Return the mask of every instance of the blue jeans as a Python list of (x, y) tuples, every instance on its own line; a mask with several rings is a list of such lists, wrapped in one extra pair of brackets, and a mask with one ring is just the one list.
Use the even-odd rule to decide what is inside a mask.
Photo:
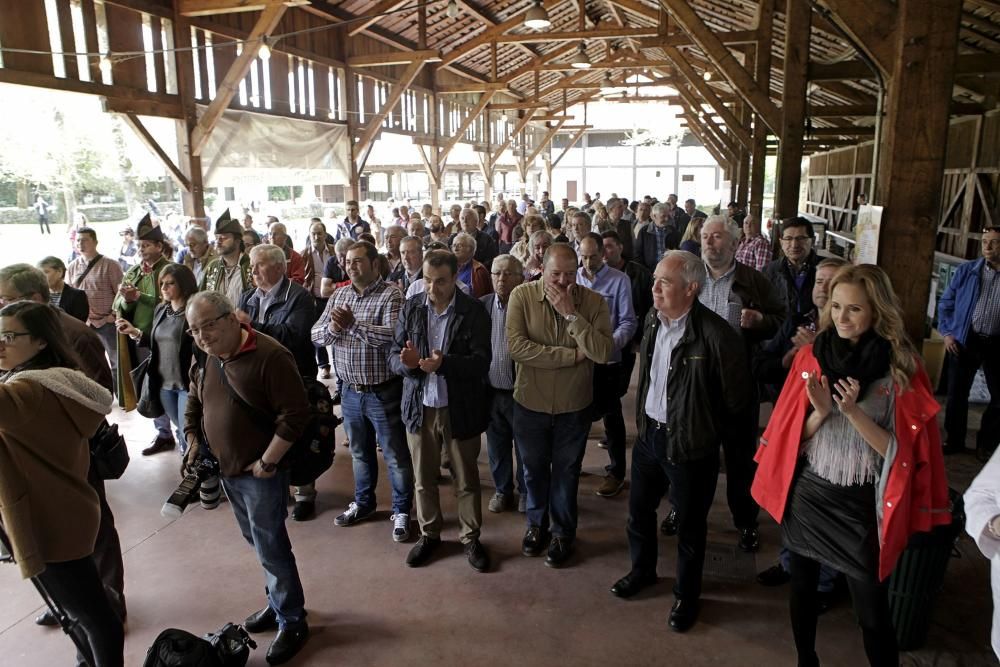
[(588, 410), (553, 415), (529, 410), (515, 401), (513, 417), (515, 442), (524, 468), (524, 477), (527, 494), (526, 516), (528, 525), (548, 529), (550, 515), (553, 536), (574, 540), (577, 526), (577, 496), (580, 471), (590, 424)]
[(378, 464), (376, 441), (382, 446), (382, 452), (388, 468), (392, 492), (393, 512), (409, 514), (413, 502), (414, 486), (414, 473), (401, 416), (402, 382), (393, 382), (389, 388), (375, 392), (358, 393), (349, 384), (344, 382), (342, 393), (342, 414), (350, 445), (355, 483), (355, 501), (364, 513), (375, 509), (377, 504), (375, 493), (378, 479)]
[(166, 415), (175, 426), (176, 440), (183, 453), (187, 451), (187, 444), (183, 434), (184, 418), (188, 395), (188, 392), (182, 389), (160, 389), (160, 400)]
[(280, 471), (273, 478), (259, 479), (249, 475), (222, 478), (222, 483), (243, 536), (254, 549), (265, 574), (265, 591), (269, 606), (275, 611), (281, 629), (305, 620), (304, 595), (292, 548), (285, 525), (289, 479), (289, 471)]
[(514, 445), (513, 411), (514, 403), (512, 391), (491, 389), (491, 404), (490, 419), (486, 434), (489, 465), (497, 493), (507, 496), (512, 495), (514, 488), (514, 459), (516, 454), (517, 491), (523, 495), (525, 491), (524, 472), (520, 454)]

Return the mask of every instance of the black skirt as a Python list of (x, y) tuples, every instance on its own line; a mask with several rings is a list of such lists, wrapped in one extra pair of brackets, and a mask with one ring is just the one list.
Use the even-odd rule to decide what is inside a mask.
[(848, 486), (836, 485), (818, 476), (807, 465), (803, 465), (796, 476), (781, 527), (784, 546), (794, 553), (813, 559), (850, 577), (863, 580), (877, 579), (878, 565), (878, 536), (875, 500), (876, 491), (874, 483)]

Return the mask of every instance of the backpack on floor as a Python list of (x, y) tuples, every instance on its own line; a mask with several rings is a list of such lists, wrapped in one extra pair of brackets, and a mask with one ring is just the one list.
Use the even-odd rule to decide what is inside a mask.
[(256, 644), (241, 626), (229, 623), (216, 633), (211, 633), (202, 638), (180, 629), (167, 629), (160, 633), (148, 651), (142, 667), (244, 667), (249, 659), (250, 650), (256, 648)]

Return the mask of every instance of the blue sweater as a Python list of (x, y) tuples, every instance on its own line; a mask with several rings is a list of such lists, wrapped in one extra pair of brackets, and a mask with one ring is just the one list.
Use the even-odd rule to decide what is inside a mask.
[(953, 335), (959, 344), (965, 345), (971, 327), (972, 315), (980, 293), (980, 275), (986, 259), (982, 258), (961, 264), (938, 303), (938, 329), (942, 336)]

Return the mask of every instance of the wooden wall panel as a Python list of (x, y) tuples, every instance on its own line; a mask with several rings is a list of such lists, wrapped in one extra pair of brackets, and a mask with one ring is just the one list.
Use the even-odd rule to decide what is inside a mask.
[(153, 52), (157, 52), (153, 59), (154, 63), (154, 72), (156, 84), (156, 91), (161, 93), (166, 91), (166, 77), (163, 58), (159, 52), (164, 48), (162, 37), (162, 31), (160, 18), (152, 15), (150, 18), (151, 26)]
[[(142, 33), (142, 14), (110, 4), (105, 4), (107, 26), (108, 44), (112, 53), (133, 52), (142, 52), (144, 48)], [(116, 85), (123, 85), (142, 90), (147, 90), (146, 66), (144, 58), (140, 56), (113, 63), (112, 80)]]
[(312, 64), (316, 110), (316, 120), (325, 121), (329, 120), (328, 115), (330, 105), (329, 101), (330, 97), (328, 75), (329, 68), (326, 65)]
[[(24, 0), (0, 0), (0, 43), (6, 48), (37, 50), (47, 52), (51, 51), (47, 25), (45, 7), (42, 2), (24, 2)], [(53, 65), (51, 56), (46, 54), (27, 54), (5, 51), (3, 55), (4, 68), (53, 75)]]
[[(213, 35), (212, 59), (214, 67), (214, 73), (216, 86), (222, 82), (237, 56), (237, 52), (236, 43), (229, 39), (217, 35)], [(238, 102), (238, 95), (233, 98)]]
[[(62, 45), (62, 51), (68, 54), (76, 51), (71, 9), (70, 0), (56, 0), (57, 14), (57, 18)], [(79, 79), (79, 70), (76, 57), (72, 55), (64, 55), (63, 59), (67, 78)]]
[(855, 168), (857, 173), (861, 174), (870, 175), (873, 166), (874, 146), (874, 142), (866, 142), (858, 146), (857, 161)]
[(289, 58), (284, 54), (276, 53), (271, 56), (268, 66), (270, 81), (272, 105), (272, 110), (278, 113), (290, 114), (290, 93), (288, 80), (289, 66)]
[(971, 166), (970, 161), (975, 151), (975, 145), (978, 138), (977, 133), (977, 123), (976, 118), (968, 118), (952, 123), (949, 130), (944, 169), (956, 169), (967, 168)]
[(1000, 111), (985, 115), (983, 125), (983, 135), (978, 162), (980, 166), (1000, 168)]

